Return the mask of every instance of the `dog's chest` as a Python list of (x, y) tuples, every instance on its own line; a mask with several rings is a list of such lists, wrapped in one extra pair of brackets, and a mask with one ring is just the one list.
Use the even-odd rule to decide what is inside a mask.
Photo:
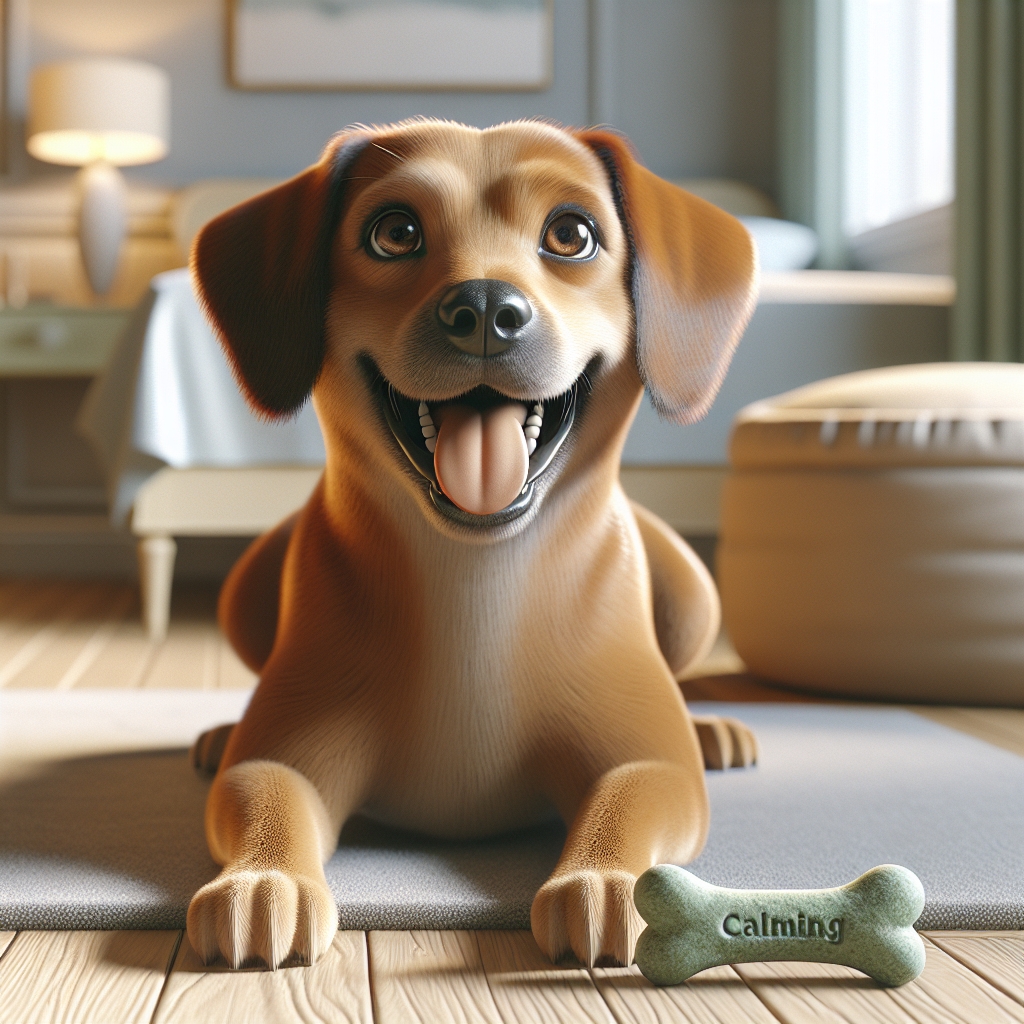
[(401, 719), (401, 727), (391, 732), (391, 744), (371, 811), (392, 822), (441, 834), (480, 834), (536, 820), (546, 807), (528, 777), (530, 704), (522, 652), (528, 642), (531, 594), (526, 572), (488, 553), (480, 557), (434, 560), (424, 574), (424, 643), (416, 680), (411, 680), (393, 714)]
[(455, 835), (483, 834), (536, 821), (551, 809), (538, 790), (535, 760), (540, 736), (551, 720), (576, 721), (580, 705), (599, 683), (601, 668), (587, 652), (599, 649), (610, 632), (622, 629), (623, 609), (643, 606), (634, 593), (621, 593), (621, 581), (634, 578), (618, 563), (635, 558), (635, 550), (616, 541), (605, 545), (602, 557), (560, 558), (548, 547), (536, 555), (522, 542), (511, 551), (468, 550), (463, 557), (437, 558), (425, 564), (423, 596), (424, 638), (417, 676), (403, 692), (401, 707), (394, 710), (402, 726), (390, 731), (390, 746), (371, 812), (395, 823), (436, 833)]
[(419, 708), (418, 725), (421, 742), (432, 745), (440, 743), (453, 748), (452, 759), (463, 759), (475, 765), (499, 765), (514, 757), (515, 740), (523, 713), (521, 702), (523, 664), (520, 656), (528, 626), (530, 593), (525, 573), (513, 571), (500, 559), (484, 558), (442, 562), (430, 576), (426, 594), (425, 619), (427, 623), (422, 677), (417, 688)]

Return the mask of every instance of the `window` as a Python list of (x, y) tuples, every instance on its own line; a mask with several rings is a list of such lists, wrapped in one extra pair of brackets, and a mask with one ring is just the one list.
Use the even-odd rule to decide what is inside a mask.
[(950, 203), (954, 193), (954, 0), (845, 0), (843, 12), (843, 232), (848, 238)]

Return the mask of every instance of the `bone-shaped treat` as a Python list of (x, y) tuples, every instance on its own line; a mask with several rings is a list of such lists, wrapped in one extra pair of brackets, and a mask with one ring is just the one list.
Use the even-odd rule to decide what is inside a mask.
[(656, 985), (676, 984), (709, 967), (738, 963), (780, 961), (828, 962), (855, 968), (886, 986), (900, 986), (918, 977), (925, 965), (924, 943), (912, 927), (924, 907), (924, 890), (915, 873), (896, 865), (877, 866), (843, 887), (814, 890), (739, 890), (716, 887), (673, 865), (663, 864), (648, 869), (636, 882), (634, 893), (635, 906), (648, 925), (637, 942), (635, 960), (642, 973)]

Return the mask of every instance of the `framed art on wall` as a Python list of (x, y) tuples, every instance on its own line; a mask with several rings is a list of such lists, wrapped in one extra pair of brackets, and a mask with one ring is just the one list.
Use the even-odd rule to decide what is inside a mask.
[(229, 0), (229, 79), (236, 88), (255, 90), (431, 90), (492, 91), (543, 90), (551, 84), (553, 0)]

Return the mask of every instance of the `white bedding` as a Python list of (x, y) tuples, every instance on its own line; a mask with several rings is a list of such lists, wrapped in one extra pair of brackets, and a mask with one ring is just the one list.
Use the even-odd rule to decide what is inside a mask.
[(193, 295), (187, 269), (178, 269), (157, 275), (104, 374), (94, 382), (79, 413), (78, 430), (89, 439), (107, 469), (112, 520), (122, 525), (141, 484), (163, 466), (228, 468), (275, 465), (322, 465), (326, 459), (323, 441), (312, 406), (308, 402), (294, 419), (272, 423), (257, 418), (249, 409), (239, 391), (224, 354)]

